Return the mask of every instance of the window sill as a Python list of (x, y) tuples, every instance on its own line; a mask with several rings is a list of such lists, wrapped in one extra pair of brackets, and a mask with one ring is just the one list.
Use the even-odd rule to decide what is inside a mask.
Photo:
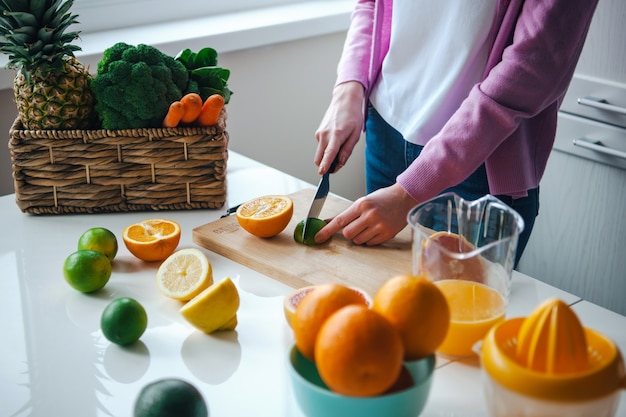
[[(350, 0), (340, 1), (315, 1), (202, 18), (100, 32), (89, 33), (83, 32), (77, 44), (83, 49), (75, 54), (94, 73), (105, 49), (118, 42), (124, 42), (135, 45), (141, 43), (153, 45), (165, 53), (174, 56), (181, 50), (187, 48), (197, 50), (209, 46), (217, 50), (219, 54), (338, 32), (347, 30), (354, 2)], [(6, 68), (7, 57), (3, 54), (0, 58), (0, 89), (12, 88), (14, 71)]]

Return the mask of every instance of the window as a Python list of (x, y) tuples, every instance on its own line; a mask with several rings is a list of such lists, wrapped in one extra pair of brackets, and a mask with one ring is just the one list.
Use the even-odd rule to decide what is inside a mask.
[(248, 10), (256, 8), (306, 2), (304, 0), (74, 0), (72, 12), (79, 15), (77, 29), (84, 33), (88, 33), (106, 30), (192, 18), (203, 17), (211, 15)]

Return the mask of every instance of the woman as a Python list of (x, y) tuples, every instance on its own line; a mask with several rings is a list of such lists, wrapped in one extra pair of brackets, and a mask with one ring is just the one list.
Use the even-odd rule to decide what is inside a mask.
[(538, 189), (555, 137), (558, 110), (573, 74), (598, 0), (479, 0), (468, 2), (445, 0), (437, 3), (426, 0), (357, 0), (338, 69), (338, 76), (330, 105), (315, 136), (319, 143), (313, 160), (322, 175), (338, 153), (339, 168), (347, 162), (365, 125), (367, 195), (356, 201), (317, 234), (316, 242), (323, 242), (339, 230), (356, 244), (376, 245), (390, 239), (406, 226), (407, 214), (412, 207), (445, 191), (454, 191), (467, 199), (476, 199), (487, 193), (495, 195), (520, 213), (526, 223), (518, 245), (518, 260), (522, 253), (538, 212)]

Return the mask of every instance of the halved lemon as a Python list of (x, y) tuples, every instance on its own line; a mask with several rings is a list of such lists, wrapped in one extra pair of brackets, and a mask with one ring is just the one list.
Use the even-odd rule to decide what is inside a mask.
[(199, 294), (213, 283), (212, 267), (204, 253), (195, 248), (186, 248), (178, 251), (169, 256), (160, 266), (157, 272), (156, 280), (159, 291), (170, 298), (182, 301), (187, 301)]
[(130, 252), (136, 257), (145, 261), (159, 261), (164, 259), (171, 255), (177, 247), (180, 241), (181, 231), (179, 224), (175, 221), (164, 219), (149, 219), (144, 221), (127, 226), (124, 230), (122, 235), (124, 243)]
[(236, 211), (236, 217), (241, 227), (248, 232), (256, 236), (266, 238), (277, 235), (284, 230), (289, 223), (293, 215), (293, 202), (290, 197), (283, 195), (267, 195), (252, 199), (242, 204)]
[(237, 318), (236, 314), (240, 304), (240, 299), (238, 291), (235, 285), (229, 277), (225, 277), (223, 280), (207, 288), (201, 293), (185, 304), (179, 311), (185, 319), (196, 328), (201, 331), (207, 333), (224, 330), (233, 330), (237, 324)]

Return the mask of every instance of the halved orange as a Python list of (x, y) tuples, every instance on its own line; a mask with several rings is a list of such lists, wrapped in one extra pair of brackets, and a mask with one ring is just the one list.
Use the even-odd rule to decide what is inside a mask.
[(242, 204), (236, 211), (236, 217), (241, 227), (248, 232), (256, 236), (266, 238), (277, 235), (284, 230), (291, 220), (293, 213), (293, 202), (290, 197), (283, 195), (267, 195), (252, 199)]
[(463, 236), (451, 232), (443, 231), (432, 234), (423, 244), (420, 259), (421, 272), (433, 281), (444, 279), (462, 279), (482, 283), (486, 282), (487, 276), (486, 267), (481, 256), (477, 255), (469, 257), (464, 257), (465, 253), (471, 252), (477, 248)]
[(159, 261), (164, 259), (171, 255), (177, 247), (180, 241), (181, 231), (179, 224), (175, 221), (164, 219), (150, 219), (138, 223), (132, 224), (125, 228), (122, 235), (124, 243), (130, 252), (136, 257), (145, 261)]

